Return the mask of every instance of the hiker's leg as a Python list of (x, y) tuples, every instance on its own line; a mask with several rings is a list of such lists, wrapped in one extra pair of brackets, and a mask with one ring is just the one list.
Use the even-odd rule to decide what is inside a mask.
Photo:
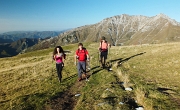
[(61, 76), (62, 78), (61, 73), (61, 64), (56, 64), (57, 73), (59, 81), (61, 81)]
[(105, 66), (107, 58), (108, 52), (104, 52), (104, 66)]
[(86, 66), (90, 66), (88, 65), (88, 61), (84, 62), (86, 63)]
[(86, 78), (87, 74), (86, 76), (86, 61), (83, 62), (81, 62), (81, 65), (83, 73), (81, 74), (84, 74)]
[(102, 66), (104, 69), (105, 65), (105, 52), (102, 52)]
[(62, 75), (62, 71), (63, 67), (61, 62), (59, 70), (59, 79), (61, 83)]
[(77, 66), (78, 72), (78, 77), (80, 80), (81, 76), (81, 62), (78, 62)]
[(82, 70), (85, 74), (86, 72), (86, 60), (85, 62), (81, 62)]

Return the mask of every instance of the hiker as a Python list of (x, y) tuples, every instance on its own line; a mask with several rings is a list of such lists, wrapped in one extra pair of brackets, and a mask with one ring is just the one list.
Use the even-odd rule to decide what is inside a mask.
[(56, 46), (53, 53), (53, 58), (56, 62), (56, 66), (57, 74), (60, 82), (61, 84), (62, 74), (62, 70), (64, 66), (64, 63), (63, 63), (65, 59), (65, 55), (62, 47), (60, 46)]
[(106, 61), (108, 53), (108, 47), (109, 49), (111, 45), (107, 42), (104, 36), (101, 38), (101, 40), (98, 50), (99, 48), (100, 53), (100, 57), (101, 67), (104, 68), (105, 68)]
[[(78, 76), (78, 81), (81, 81), (82, 79), (82, 75), (84, 74), (87, 80), (86, 69), (86, 59), (88, 62), (90, 58), (87, 50), (85, 49), (87, 48), (84, 48), (82, 43), (79, 43), (78, 46), (78, 48), (75, 53), (75, 59), (74, 57), (75, 60), (75, 66), (77, 64)], [(77, 61), (78, 59), (78, 64), (77, 62), (76, 64)]]

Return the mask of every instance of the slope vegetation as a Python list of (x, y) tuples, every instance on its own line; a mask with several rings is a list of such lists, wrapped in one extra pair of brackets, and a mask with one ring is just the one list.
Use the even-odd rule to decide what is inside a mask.
[(57, 44), (65, 44), (81, 42), (89, 42), (87, 41), (95, 42), (99, 42), (99, 39), (103, 36), (105, 36), (111, 44), (116, 46), (121, 45), (129, 45), (150, 44), (155, 44), (164, 43), (175, 42), (180, 41), (180, 23), (179, 23), (174, 20), (163, 14), (159, 14), (155, 16), (150, 17), (139, 15), (133, 15), (121, 14), (123, 15), (119, 15), (108, 18), (106, 18), (99, 22), (95, 24), (91, 25), (87, 25), (73, 29), (69, 31), (65, 32), (54, 38), (55, 39), (56, 39), (54, 43)]
[[(77, 44), (69, 45), (63, 47), (67, 52), (67, 58), (63, 72), (63, 81), (60, 85), (57, 78), (55, 66), (51, 59), (53, 48), (26, 53), (9, 58), (0, 58), (0, 80), (1, 84), (0, 89), (0, 109), (4, 110), (7, 109), (16, 109), (20, 110), (27, 109), (41, 110), (45, 109), (47, 110), (72, 109), (79, 110), (83, 109), (90, 110), (90, 109), (97, 110), (105, 110), (134, 109), (141, 106), (147, 110), (154, 110), (176, 109), (180, 108), (180, 99), (179, 95), (180, 87), (180, 71), (179, 67), (180, 63), (179, 57), (180, 51), (179, 47), (180, 43), (158, 44), (130, 46), (113, 46), (110, 51), (108, 58), (107, 68), (105, 69), (99, 68), (97, 45), (97, 43), (88, 43), (84, 45), (89, 51), (91, 58), (90, 65), (91, 69), (88, 73), (89, 77), (89, 81), (77, 82), (77, 72), (73, 59), (74, 53), (77, 48)], [(75, 94), (81, 94), (77, 98)], [(112, 71), (107, 70), (111, 67)]]

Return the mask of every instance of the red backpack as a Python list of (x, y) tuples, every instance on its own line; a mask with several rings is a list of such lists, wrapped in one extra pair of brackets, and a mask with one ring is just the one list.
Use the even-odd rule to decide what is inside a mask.
[[(80, 56), (79, 54), (84, 53), (84, 58), (80, 58), (81, 59), (85, 59), (86, 62), (87, 59), (86, 50), (87, 52), (86, 48), (83, 48), (80, 53), (80, 50), (78, 48), (78, 53), (77, 52), (78, 56)], [(76, 59), (79, 59), (79, 57), (78, 58)], [(82, 57), (83, 56), (81, 56), (81, 57)]]
[[(106, 49), (102, 49), (102, 41), (101, 39), (101, 44), (100, 51), (106, 52), (107, 50), (108, 52), (108, 48)], [(108, 47), (108, 44), (106, 40), (105, 42), (107, 47)]]

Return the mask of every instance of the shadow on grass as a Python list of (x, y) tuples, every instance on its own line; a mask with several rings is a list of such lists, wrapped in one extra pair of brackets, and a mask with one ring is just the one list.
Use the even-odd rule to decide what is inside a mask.
[(108, 66), (107, 67), (108, 69), (112, 67), (112, 64), (110, 64), (114, 62), (119, 61), (117, 62), (118, 66), (127, 61), (137, 56), (142, 55), (147, 52), (140, 52), (142, 53), (136, 54), (127, 58), (122, 59), (124, 58), (120, 58), (112, 60), (111, 60), (108, 62), (107, 63)]
[(117, 58), (119, 59), (110, 60), (110, 62), (113, 62), (118, 61), (124, 59), (122, 58)]
[(100, 67), (101, 66), (96, 66), (92, 68), (91, 67), (91, 71), (95, 69)]
[(95, 71), (92, 72), (92, 75), (97, 73), (102, 70), (104, 69), (101, 69), (103, 68), (99, 69)]
[(13, 104), (13, 108), (11, 109), (16, 110), (31, 110), (40, 109), (44, 108), (41, 106), (45, 103), (46, 99), (45, 98), (49, 96), (45, 93), (34, 93), (36, 94), (25, 95), (21, 96), (16, 99), (17, 101)]
[(57, 92), (55, 95), (50, 98), (50, 100), (53, 100), (61, 97), (64, 93), (65, 92)]
[(168, 95), (170, 94), (166, 91), (173, 91), (173, 90), (168, 88), (164, 88), (158, 87), (157, 89), (158, 91), (167, 95)]
[(126, 62), (127, 61), (134, 57), (141, 55), (142, 55), (147, 52), (141, 52), (141, 53), (134, 55), (124, 59), (123, 58), (119, 58), (114, 60), (111, 60), (111, 62), (120, 61), (118, 63)]
[[(134, 110), (136, 108), (141, 106), (138, 106), (138, 105), (133, 98), (128, 97), (124, 96), (126, 97), (123, 97), (121, 102), (122, 104), (126, 104), (130, 110)], [(107, 98), (102, 98), (107, 101), (109, 102), (107, 103), (109, 103), (113, 106), (115, 106), (117, 103), (116, 98), (118, 97), (105, 97)]]
[(129, 105), (129, 107), (131, 110), (137, 108), (138, 106), (138, 105), (133, 98), (125, 97), (123, 98), (123, 102)]
[(115, 97), (112, 96), (110, 97), (103, 98), (105, 99), (105, 100), (109, 102), (112, 106), (115, 106), (116, 102), (116, 98), (118, 97), (113, 96)]
[(77, 76), (77, 74), (73, 74), (75, 75), (72, 75), (62, 80), (65, 81), (70, 80), (75, 77)]

